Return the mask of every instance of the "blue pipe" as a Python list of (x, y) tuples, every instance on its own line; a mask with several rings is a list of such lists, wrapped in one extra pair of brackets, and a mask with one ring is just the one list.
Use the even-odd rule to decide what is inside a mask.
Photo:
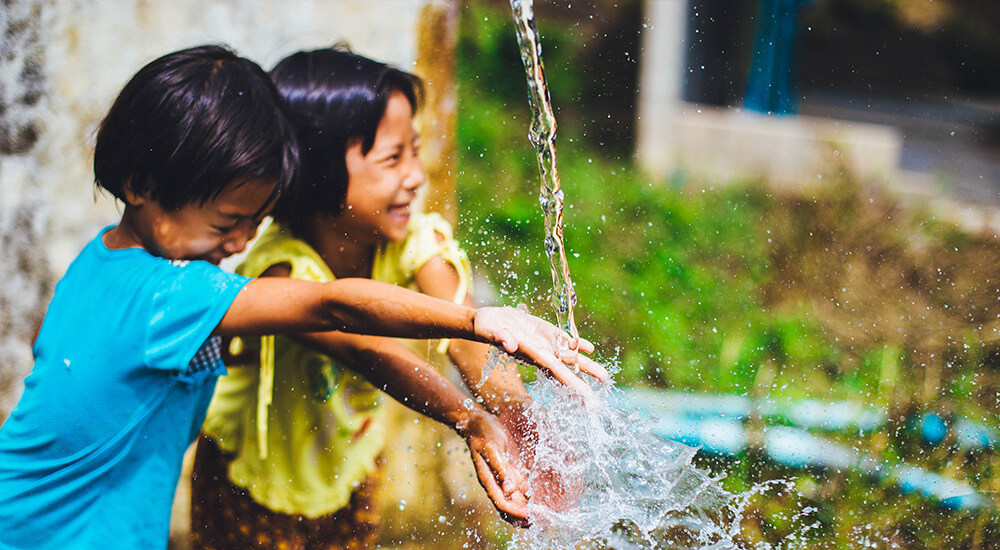
[[(797, 418), (809, 427), (855, 427), (863, 430), (884, 424), (884, 416), (853, 404), (835, 404), (807, 401), (804, 406), (787, 408), (774, 404), (758, 407), (745, 397), (689, 394), (642, 389), (621, 389), (622, 404), (651, 415), (655, 420), (652, 432), (658, 436), (683, 443), (710, 454), (734, 456), (748, 448), (751, 439), (744, 422), (755, 409), (785, 419)], [(854, 470), (897, 484), (903, 493), (915, 492), (952, 510), (972, 510), (988, 506), (991, 502), (966, 483), (941, 476), (918, 467), (881, 461), (849, 447), (826, 440), (800, 427), (780, 426), (767, 426), (762, 429), (762, 448), (769, 458), (777, 463), (799, 468), (818, 467), (834, 470)], [(995, 434), (984, 426), (961, 420), (953, 426), (957, 440), (968, 446), (995, 444)], [(927, 436), (939, 437), (942, 426), (948, 430), (942, 419), (924, 415), (921, 430), (926, 426)]]
[(630, 402), (640, 408), (698, 418), (716, 417), (743, 420), (754, 414), (766, 420), (787, 422), (799, 427), (832, 431), (849, 429), (867, 433), (884, 426), (886, 421), (885, 413), (856, 402), (828, 402), (812, 399), (805, 399), (790, 403), (771, 401), (756, 402), (743, 396), (730, 395), (697, 394), (638, 388), (623, 389)]
[(937, 413), (930, 412), (921, 415), (916, 422), (917, 430), (924, 442), (933, 445), (942, 444), (950, 429), (954, 435), (956, 444), (960, 449), (971, 450), (979, 450), (989, 448), (995, 448), (997, 443), (997, 433), (983, 424), (956, 417), (950, 420)]

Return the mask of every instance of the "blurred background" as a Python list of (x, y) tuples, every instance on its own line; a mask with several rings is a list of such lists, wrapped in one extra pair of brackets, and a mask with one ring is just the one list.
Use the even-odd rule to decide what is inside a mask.
[[(775, 477), (791, 479), (801, 496), (768, 498), (749, 507), (741, 536), (775, 545), (794, 529), (794, 511), (813, 505), (819, 527), (807, 534), (809, 548), (990, 548), (1000, 545), (995, 500), (1000, 464), (994, 450), (1000, 388), (998, 197), (1000, 190), (1000, 103), (998, 22), (1000, 7), (991, 2), (811, 0), (573, 1), (535, 3), (544, 61), (559, 128), (557, 146), (566, 201), (565, 239), (578, 299), (579, 328), (619, 370), (614, 377), (620, 386), (657, 389), (633, 393), (636, 402), (677, 420), (661, 426), (664, 434), (702, 446), (704, 465), (727, 476), (723, 484), (736, 492)], [(505, 303), (529, 302), (537, 312), (549, 307), (551, 279), (539, 248), (543, 225), (537, 208), (537, 163), (524, 135), (530, 116), (507, 2), (465, 2), (459, 42), (459, 222), (480, 270)], [(735, 420), (735, 442), (711, 422)]]
[[(565, 199), (565, 240), (578, 299), (577, 322), (637, 405), (686, 421), (661, 425), (663, 435), (701, 446), (700, 465), (725, 476), (724, 486), (737, 493), (768, 479), (788, 478), (796, 489), (785, 497), (755, 500), (745, 512), (741, 541), (778, 544), (790, 534), (806, 538), (810, 548), (994, 548), (1000, 546), (996, 496), (1000, 467), (995, 447), (1000, 409), (1000, 118), (1000, 7), (990, 0), (538, 0), (535, 10), (559, 133), (556, 144)], [(421, 129), (431, 185), (425, 204), (453, 219), (477, 270), (481, 303), (526, 304), (549, 317), (551, 279), (542, 248), (543, 220), (538, 204), (538, 166), (526, 136), (531, 114), (508, 2), (500, 0), (403, 0), (103, 2), (13, 0), (0, 7), (4, 39), (0, 67), (0, 318), (0, 419), (15, 404), (31, 362), (29, 341), (54, 285), (71, 258), (101, 226), (116, 221), (116, 205), (92, 192), (89, 154), (97, 122), (127, 78), (151, 58), (181, 47), (222, 40), (266, 67), (290, 51), (348, 40), (361, 53), (413, 70), (430, 83)], [(740, 438), (722, 442), (706, 420), (733, 420)], [(803, 533), (791, 518), (808, 506), (818, 527)]]

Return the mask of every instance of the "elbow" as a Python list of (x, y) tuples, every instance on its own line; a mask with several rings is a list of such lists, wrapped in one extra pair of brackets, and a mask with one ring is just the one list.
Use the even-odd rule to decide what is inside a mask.
[(345, 304), (341, 293), (336, 292), (332, 284), (327, 284), (323, 298), (314, 313), (317, 318), (322, 330), (352, 332), (351, 327), (358, 325), (357, 311)]

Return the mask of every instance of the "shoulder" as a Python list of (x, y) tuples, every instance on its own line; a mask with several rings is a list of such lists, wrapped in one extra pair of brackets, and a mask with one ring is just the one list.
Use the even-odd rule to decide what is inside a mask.
[(427, 261), (434, 257), (452, 250), (458, 251), (460, 247), (454, 239), (452, 225), (437, 213), (417, 214), (411, 219), (409, 232), (406, 238), (401, 244), (399, 252), (400, 262), (407, 271), (414, 272), (421, 268)]
[(288, 277), (317, 281), (328, 281), (333, 279), (332, 273), (317, 252), (306, 242), (297, 238), (287, 229), (274, 221), (259, 237), (244, 260), (236, 269), (238, 273), (252, 277), (260, 276), (274, 266), (279, 265), (288, 266)]
[(391, 243), (384, 247), (376, 257), (376, 264), (373, 270), (373, 279), (396, 284), (410, 284), (418, 273), (434, 258), (440, 257), (457, 268), (464, 271), (467, 264), (467, 258), (453, 237), (452, 225), (437, 213), (415, 214), (410, 219), (408, 236), (402, 241)]
[(407, 240), (414, 239), (418, 239), (429, 235), (433, 236), (438, 240), (448, 240), (453, 239), (453, 226), (438, 213), (433, 212), (429, 213), (420, 213), (416, 214), (411, 218)]
[(155, 293), (167, 288), (175, 288), (198, 278), (211, 277), (222, 270), (205, 262), (194, 262), (171, 260), (156, 256), (141, 248), (108, 249), (103, 243), (100, 235), (86, 245), (70, 265), (59, 284), (64, 286), (83, 285), (95, 291), (106, 287), (110, 291), (117, 291), (121, 293)]

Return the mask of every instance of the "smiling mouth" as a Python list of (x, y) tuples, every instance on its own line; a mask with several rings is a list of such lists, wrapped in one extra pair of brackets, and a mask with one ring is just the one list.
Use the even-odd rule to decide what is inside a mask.
[(406, 203), (406, 204), (390, 206), (387, 210), (387, 213), (393, 216), (397, 216), (401, 217), (405, 216), (409, 216), (410, 212), (410, 203)]

